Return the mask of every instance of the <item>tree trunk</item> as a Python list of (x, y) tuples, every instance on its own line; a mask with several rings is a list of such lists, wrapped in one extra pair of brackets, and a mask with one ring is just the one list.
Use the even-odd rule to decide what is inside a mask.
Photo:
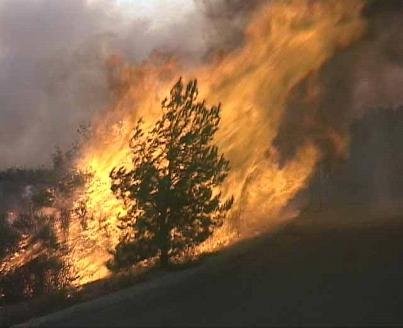
[(160, 256), (160, 264), (162, 268), (167, 268), (169, 265), (169, 253), (168, 255), (169, 249), (169, 232), (167, 220), (166, 216), (163, 220), (163, 223), (161, 227), (161, 235)]
[(165, 269), (169, 267), (169, 263), (168, 248), (166, 247), (161, 247), (160, 260), (160, 266)]

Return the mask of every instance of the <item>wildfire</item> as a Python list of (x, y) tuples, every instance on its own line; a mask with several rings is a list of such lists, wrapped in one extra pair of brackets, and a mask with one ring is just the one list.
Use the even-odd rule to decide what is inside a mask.
[[(232, 169), (222, 193), (233, 194), (236, 201), (229, 223), (206, 248), (214, 248), (225, 240), (231, 240), (237, 229), (269, 223), (300, 189), (305, 186), (321, 156), (319, 149), (312, 142), (306, 142), (292, 159), (281, 166), (276, 148), (272, 146), (292, 91), (309, 77), (316, 72), (339, 51), (360, 38), (365, 30), (365, 21), (362, 17), (363, 2), (359, 0), (322, 1), (296, 0), (292, 1), (274, 1), (258, 9), (246, 31), (244, 44), (241, 48), (196, 68), (183, 68), (174, 58), (166, 59), (156, 55), (140, 66), (130, 66), (115, 58), (110, 60), (112, 88), (117, 98), (115, 105), (96, 119), (94, 134), (82, 150), (82, 155), (78, 163), (80, 169), (92, 172), (93, 176), (85, 191), (78, 196), (77, 202), (84, 202), (91, 217), (85, 230), (77, 222), (71, 232), (70, 243), (81, 246), (75, 248), (73, 255), (83, 283), (107, 275), (104, 264), (109, 255), (106, 250), (113, 247), (118, 240), (117, 217), (124, 213), (124, 208), (110, 191), (109, 172), (116, 166), (129, 165), (128, 146), (132, 128), (141, 116), (145, 122), (152, 124), (160, 114), (160, 103), (179, 76), (198, 79), (202, 97), (212, 104), (221, 102), (223, 106), (221, 126), (216, 141), (230, 162)], [(329, 130), (329, 134), (337, 149), (342, 149), (341, 141), (346, 139)], [(314, 98), (319, 96), (314, 92), (307, 96)]]

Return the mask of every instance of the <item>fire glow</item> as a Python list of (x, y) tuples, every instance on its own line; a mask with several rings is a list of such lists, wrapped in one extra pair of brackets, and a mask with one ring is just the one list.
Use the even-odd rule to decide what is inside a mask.
[[(235, 240), (243, 230), (272, 224), (274, 219), (287, 204), (307, 183), (321, 157), (320, 149), (313, 143), (305, 142), (292, 159), (281, 166), (276, 148), (272, 146), (292, 91), (299, 85), (319, 71), (336, 53), (352, 44), (363, 35), (366, 25), (362, 16), (363, 2), (359, 0), (343, 1), (319, 1), (297, 0), (292, 1), (276, 1), (260, 8), (254, 15), (246, 31), (243, 46), (195, 68), (183, 68), (177, 59), (154, 55), (141, 65), (131, 66), (116, 57), (110, 59), (112, 90), (116, 97), (116, 103), (93, 122), (93, 135), (83, 148), (77, 165), (79, 169), (91, 172), (93, 176), (83, 191), (77, 195), (76, 205), (84, 203), (89, 216), (87, 228), (83, 228), (77, 220), (73, 220), (69, 236), (73, 261), (79, 273), (81, 284), (104, 277), (109, 273), (104, 264), (109, 257), (107, 250), (113, 248), (118, 240), (117, 218), (124, 213), (124, 207), (111, 193), (109, 173), (116, 166), (129, 165), (129, 141), (133, 128), (140, 117), (151, 126), (160, 115), (160, 103), (180, 75), (185, 79), (198, 78), (201, 95), (210, 104), (222, 103), (222, 120), (216, 141), (231, 164), (231, 170), (222, 194), (232, 194), (235, 198), (234, 208), (227, 223), (202, 249), (208, 251)], [(336, 149), (343, 153), (348, 145), (348, 138), (324, 127), (329, 138), (334, 141)], [(315, 90), (321, 86), (314, 85), (307, 96), (313, 105), (319, 94)]]

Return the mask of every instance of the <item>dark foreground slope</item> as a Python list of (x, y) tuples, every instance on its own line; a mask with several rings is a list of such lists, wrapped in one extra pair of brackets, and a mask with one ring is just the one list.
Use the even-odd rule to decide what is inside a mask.
[(403, 216), (349, 209), (339, 212), (304, 215), (273, 234), (246, 241), (218, 255), (207, 259), (197, 267), (183, 271), (169, 273), (150, 281), (90, 303), (79, 305), (65, 311), (31, 322), (32, 325), (67, 326), (78, 326), (101, 325), (105, 326), (184, 325), (299, 325), (325, 324), (338, 325), (390, 325), (403, 324), (403, 285), (401, 281), (403, 274)]

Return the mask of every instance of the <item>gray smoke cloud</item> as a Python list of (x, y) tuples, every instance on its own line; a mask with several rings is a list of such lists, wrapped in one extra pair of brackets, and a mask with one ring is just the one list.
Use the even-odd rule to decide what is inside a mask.
[(353, 74), (352, 79), (354, 86), (353, 102), (352, 106), (357, 116), (362, 116), (364, 112), (372, 108), (381, 107), (395, 107), (403, 104), (403, 2), (399, 0), (391, 0), (387, 1), (379, 1), (368, 13), (370, 24), (368, 35), (358, 46), (356, 52), (356, 63)]
[(268, 4), (271, 0), (250, 0), (246, 1), (242, 0), (195, 0), (196, 4), (202, 13), (207, 23), (205, 25), (210, 28), (205, 29), (205, 37), (208, 41), (207, 44), (209, 48), (210, 52), (225, 52), (233, 50), (242, 45), (245, 27), (249, 21), (250, 17), (258, 8), (264, 4)]
[(15, 165), (35, 165), (44, 163), (55, 145), (68, 142), (79, 122), (87, 120), (98, 106), (104, 103), (104, 98), (99, 91), (106, 87), (102, 77), (102, 62), (104, 55), (103, 50), (108, 38), (108, 26), (113, 26), (113, 17), (109, 16), (102, 6), (88, 7), (84, 1), (75, 0), (69, 1), (24, 1), (3, 1), (0, 8), (0, 148), (1, 155), (0, 167)]
[[(401, 149), (402, 140), (403, 111), (403, 2), (399, 0), (376, 1), (366, 12), (369, 25), (367, 33), (363, 39), (337, 55), (323, 67), (319, 75), (307, 80), (294, 91), (282, 121), (278, 135), (274, 143), (282, 156), (283, 163), (293, 158), (304, 141), (312, 141), (320, 148), (324, 157), (312, 178), (310, 189), (301, 193), (297, 199), (298, 206), (303, 197), (309, 206), (345, 206), (349, 204), (371, 204), (375, 209), (400, 204), (403, 191), (401, 182), (403, 153)], [(330, 130), (340, 136), (349, 137), (351, 142), (346, 155), (341, 156), (337, 154)], [(320, 96), (316, 105), (304, 100), (309, 91), (310, 82), (320, 87)]]
[[(351, 124), (369, 111), (382, 107), (397, 108), (403, 104), (403, 2), (399, 0), (377, 1), (366, 13), (369, 26), (367, 33), (362, 40), (338, 54), (322, 68), (319, 77), (314, 76), (306, 81), (295, 90), (284, 116), (275, 143), (285, 162), (294, 156), (305, 139), (315, 142), (321, 149), (325, 157), (331, 161), (335, 161), (338, 157), (333, 138), (329, 131), (342, 136), (348, 136)], [(316, 105), (305, 101), (311, 82), (318, 85), (320, 89), (320, 97)]]
[(185, 57), (199, 60), (205, 46), (203, 39), (203, 18), (189, 2), (178, 5), (178, 1), (165, 2), (160, 0), (152, 6), (143, 1), (142, 5), (131, 5), (109, 0), (65, 0), (61, 1), (47, 0), (3, 0), (0, 5), (0, 169), (14, 165), (23, 166), (34, 166), (49, 163), (50, 155), (56, 145), (67, 147), (76, 135), (76, 130), (80, 124), (88, 122), (94, 113), (107, 106), (109, 99), (105, 70), (105, 60), (113, 53), (121, 54), (134, 63), (140, 62), (155, 49), (181, 54)]
[(213, 50), (227, 51), (241, 44), (242, 32), (252, 10), (263, 1), (217, 0), (128, 1), (122, 0), (2, 0), (0, 7), (0, 169), (12, 166), (22, 166), (29, 167), (48, 164), (55, 146), (67, 147), (77, 136), (76, 131), (80, 124), (87, 124), (95, 113), (106, 107), (111, 100), (107, 84), (106, 59), (113, 54), (120, 54), (132, 63), (140, 63), (154, 50), (175, 54), (186, 62), (196, 63), (206, 59)]

